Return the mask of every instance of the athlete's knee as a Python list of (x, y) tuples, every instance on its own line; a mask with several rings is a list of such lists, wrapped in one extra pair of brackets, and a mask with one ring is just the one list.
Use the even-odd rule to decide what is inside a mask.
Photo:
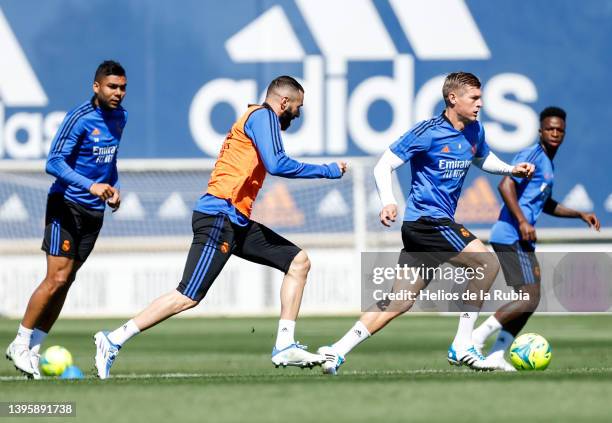
[(539, 304), (540, 300), (540, 289), (536, 289), (529, 292), (528, 291), (529, 297), (529, 298), (526, 302), (526, 312), (530, 312), (533, 313), (537, 308)]
[(191, 298), (177, 291), (173, 291), (171, 298), (171, 302), (172, 300), (171, 306), (175, 314), (185, 311), (194, 307), (198, 305), (200, 301)]
[(309, 272), (311, 265), (310, 260), (306, 252), (303, 250), (296, 255), (290, 265), (288, 273), (296, 275), (305, 275)]
[(487, 252), (485, 253), (479, 253), (477, 259), (477, 264), (476, 275), (484, 274), (492, 279), (490, 280), (494, 280), (500, 269), (500, 265), (494, 253)]
[(71, 277), (70, 273), (61, 271), (57, 271), (47, 275), (45, 282), (48, 288), (52, 294), (60, 290), (64, 289), (68, 289), (74, 280), (74, 277)]

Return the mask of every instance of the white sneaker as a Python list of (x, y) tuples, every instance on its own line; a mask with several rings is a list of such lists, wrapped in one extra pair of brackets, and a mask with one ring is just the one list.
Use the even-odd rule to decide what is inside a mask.
[(283, 367), (290, 366), (294, 366), (304, 368), (306, 367), (311, 368), (315, 366), (324, 363), (326, 360), (324, 356), (306, 351), (307, 347), (298, 343), (294, 343), (279, 351), (276, 347), (273, 348), (271, 360), (276, 367), (283, 366)]
[(97, 372), (97, 376), (101, 379), (106, 379), (110, 377), (110, 369), (114, 362), (119, 351), (120, 347), (112, 343), (107, 336), (108, 332), (99, 331), (94, 336), (94, 342), (96, 346), (95, 365)]
[(28, 345), (13, 342), (7, 347), (6, 354), (6, 358), (12, 361), (16, 369), (23, 373), (29, 378), (33, 378), (34, 371), (32, 367), (30, 351)]
[(506, 372), (516, 372), (517, 370), (512, 364), (505, 360), (504, 355), (497, 355), (493, 354), (495, 355), (490, 355), (485, 358), (484, 364), (488, 367)]
[(451, 344), (448, 350), (447, 359), (450, 365), (460, 366), (465, 365), (475, 370), (494, 370), (494, 368), (485, 364), (485, 357), (477, 351), (473, 344), (462, 348)]
[(484, 356), (483, 352), (484, 346), (485, 344), (474, 343), (473, 345), (475, 349), (480, 355)]
[(345, 362), (345, 359), (330, 346), (323, 346), (318, 349), (317, 353), (325, 357), (326, 361), (321, 365), (323, 373), (325, 374), (336, 375), (340, 366)]
[(31, 359), (31, 364), (33, 372), (32, 375), (33, 379), (37, 380), (41, 379), (41, 376), (39, 368), (40, 355), (37, 353), (32, 352), (34, 351), (30, 351)]

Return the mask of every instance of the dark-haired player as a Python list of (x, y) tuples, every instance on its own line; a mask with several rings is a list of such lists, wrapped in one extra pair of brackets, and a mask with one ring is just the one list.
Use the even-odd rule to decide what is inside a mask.
[(295, 321), (298, 314), (310, 264), (307, 254), (297, 246), (263, 225), (250, 219), (252, 207), (267, 173), (288, 178), (341, 178), (347, 168), (343, 162), (320, 165), (301, 163), (292, 159), (285, 154), (280, 131), (287, 129), (293, 119), (299, 117), (304, 97), (304, 89), (293, 77), (282, 76), (275, 79), (269, 84), (264, 105), (249, 105), (247, 110), (232, 126), (223, 144), (208, 184), (207, 193), (200, 198), (194, 210), (192, 224), (194, 235), (181, 282), (177, 288), (155, 300), (137, 316), (112, 332), (97, 332), (94, 337), (97, 349), (95, 360), (98, 375), (102, 380), (109, 377), (110, 369), (121, 347), (128, 339), (168, 318), (198, 305), (209, 289), (231, 255), (278, 269), (285, 274), (280, 292), (281, 310), (276, 342), (272, 352), (272, 361), (275, 365), (309, 367), (325, 361), (320, 355), (311, 353), (294, 340)]
[(117, 167), (117, 153), (123, 129), (127, 120), (127, 113), (120, 105), (126, 93), (127, 80), (124, 68), (116, 61), (103, 61), (96, 70), (93, 85), (94, 96), (68, 113), (59, 128), (51, 145), (45, 171), (57, 178), (49, 191), (46, 210), (44, 239), (42, 249), (46, 252), (47, 270), (45, 278), (32, 294), (15, 339), (7, 348), (6, 357), (11, 359), (18, 370), (33, 378), (40, 378), (38, 367), (40, 347), (59, 315), (70, 287), (79, 269), (91, 253), (103, 223), (103, 216), (106, 203), (115, 210), (120, 206), (120, 196)]
[[(426, 266), (434, 268), (447, 260), (460, 267), (487, 269), (481, 281), (472, 279), (468, 285), (470, 292), (488, 291), (499, 269), (498, 261), (475, 236), (460, 224), (454, 221), (454, 214), (466, 174), (472, 163), (488, 173), (529, 177), (533, 171), (533, 164), (522, 163), (512, 166), (501, 161), (490, 151), (485, 139), (483, 127), (477, 119), (482, 104), (480, 82), (472, 73), (456, 72), (446, 76), (442, 92), (446, 107), (442, 114), (426, 121), (420, 122), (387, 149), (374, 169), (376, 183), (383, 207), (380, 213), (381, 224), (388, 226), (398, 218), (397, 202), (392, 193), (391, 172), (410, 160), (412, 175), (412, 182), (401, 229), (403, 248), (400, 253), (399, 264), (408, 267)], [(412, 308), (413, 300), (393, 302), (388, 306), (366, 312), (342, 338), (332, 345), (321, 347), (318, 352), (326, 356), (326, 362), (322, 365), (324, 373), (335, 374), (344, 361), (345, 355), (361, 342), (385, 327), (391, 320)], [(485, 370), (484, 358), (474, 347), (471, 337), (482, 299), (464, 301), (456, 335), (448, 350), (448, 362), (454, 365), (466, 365), (474, 369)], [(430, 282), (421, 278), (416, 278), (407, 290), (417, 295)]]
[(535, 164), (536, 170), (531, 180), (519, 179), (507, 176), (498, 185), (504, 204), (497, 222), (492, 229), (490, 241), (499, 259), (506, 282), (510, 286), (516, 291), (527, 293), (529, 298), (513, 301), (501, 307), (473, 332), (473, 340), (477, 347), (482, 348), (487, 338), (499, 328), (500, 332), (486, 360), (488, 364), (499, 370), (515, 371), (514, 367), (503, 358), (505, 352), (538, 306), (540, 298), (540, 271), (538, 262), (535, 256), (536, 231), (534, 225), (542, 212), (558, 217), (579, 218), (595, 229), (600, 230), (600, 223), (595, 214), (580, 212), (563, 206), (551, 198), (554, 176), (554, 166), (552, 161), (565, 136), (566, 120), (566, 112), (558, 107), (548, 107), (540, 113), (540, 142), (519, 152), (513, 162), (529, 161)]

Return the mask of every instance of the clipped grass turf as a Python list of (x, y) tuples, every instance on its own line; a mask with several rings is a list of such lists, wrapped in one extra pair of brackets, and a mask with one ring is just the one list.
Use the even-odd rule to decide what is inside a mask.
[[(322, 376), (319, 369), (275, 369), (269, 360), (278, 320), (269, 318), (229, 319), (171, 319), (130, 341), (121, 352), (113, 368), (114, 380), (100, 381), (92, 377), (78, 381), (51, 379), (40, 381), (22, 381), (8, 360), (0, 366), (0, 401), (75, 401), (77, 409), (77, 418), (21, 418), (17, 421), (71, 421), (156, 422), (160, 421), (237, 422), (285, 422), (289, 421), (350, 422), (443, 421), (447, 422), (504, 421), (610, 421), (612, 407), (612, 315), (572, 316), (534, 316), (525, 330), (540, 333), (551, 342), (553, 358), (550, 368), (544, 372), (480, 373), (450, 367), (446, 361), (446, 350), (456, 328), (457, 318), (409, 314), (397, 320), (352, 352), (338, 377)], [(91, 336), (97, 329), (117, 327), (123, 320), (60, 320), (45, 346), (62, 345), (72, 352), (76, 363), (88, 376), (92, 367), (94, 348)], [(353, 324), (354, 318), (321, 317), (300, 319), (297, 329), (298, 339), (312, 350), (339, 337)], [(0, 319), (0, 344), (3, 348), (13, 339), (18, 321)]]

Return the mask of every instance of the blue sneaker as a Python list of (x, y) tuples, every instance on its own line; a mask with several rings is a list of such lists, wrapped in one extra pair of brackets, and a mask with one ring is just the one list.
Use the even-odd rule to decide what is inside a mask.
[(452, 343), (448, 350), (447, 359), (450, 365), (460, 366), (465, 365), (474, 370), (495, 370), (489, 364), (485, 362), (485, 358), (473, 345), (469, 345), (463, 348), (457, 347)]
[(304, 368), (311, 368), (317, 365), (319, 365), (325, 362), (325, 357), (321, 355), (308, 352), (307, 347), (298, 343), (294, 343), (280, 350), (275, 347), (273, 348), (271, 359), (275, 367), (284, 366), (282, 367), (293, 366)]
[(345, 358), (338, 353), (330, 346), (323, 346), (318, 349), (317, 353), (325, 357), (326, 360), (321, 366), (324, 374), (337, 375), (338, 370), (341, 365), (345, 363)]
[(97, 376), (101, 379), (106, 379), (110, 377), (110, 369), (116, 358), (121, 347), (112, 343), (108, 338), (108, 331), (103, 332), (101, 331), (94, 334), (94, 342), (96, 346), (95, 365), (97, 372)]

